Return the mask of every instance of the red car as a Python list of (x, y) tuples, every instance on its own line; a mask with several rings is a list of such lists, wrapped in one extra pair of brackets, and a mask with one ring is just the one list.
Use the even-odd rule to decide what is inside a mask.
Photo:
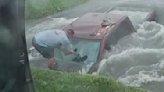
[(72, 47), (70, 48), (78, 50), (76, 52), (77, 54), (70, 55), (66, 56), (61, 52), (57, 50), (55, 50), (55, 57), (56, 61), (58, 64), (57, 69), (61, 71), (77, 71), (85, 68), (88, 73), (91, 73), (95, 71), (98, 67), (99, 63), (103, 58), (103, 54), (105, 49), (110, 51), (110, 46), (117, 43), (118, 40), (127, 35), (132, 33), (133, 31), (134, 33), (137, 28), (137, 24), (135, 26), (135, 22), (131, 22), (130, 18), (124, 14), (115, 14), (117, 13), (122, 11), (122, 12), (129, 10), (132, 12), (137, 13), (137, 9), (143, 12), (147, 12), (144, 14), (148, 14), (141, 20), (137, 19), (139, 20), (136, 23), (141, 23), (144, 21), (154, 21), (155, 19), (155, 14), (154, 10), (150, 9), (133, 8), (129, 7), (115, 7), (111, 9), (104, 13), (88, 13), (84, 15), (72, 23), (65, 27), (65, 29), (72, 29), (76, 32), (75, 33), (74, 37), (71, 39)]

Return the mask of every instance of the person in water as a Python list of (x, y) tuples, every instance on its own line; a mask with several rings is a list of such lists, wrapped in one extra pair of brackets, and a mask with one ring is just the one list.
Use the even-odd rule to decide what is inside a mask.
[(54, 62), (56, 65), (54, 55), (54, 49), (58, 48), (58, 49), (62, 51), (66, 54), (68, 55), (69, 54), (73, 54), (74, 52), (73, 50), (69, 50), (68, 47), (70, 43), (69, 40), (74, 35), (74, 31), (72, 29), (68, 29), (64, 31), (59, 29), (56, 29), (52, 30), (48, 30), (40, 32), (35, 35), (32, 40), (32, 43), (36, 50), (41, 54), (42, 54), (43, 57), (48, 59), (48, 67), (50, 70), (54, 69)]

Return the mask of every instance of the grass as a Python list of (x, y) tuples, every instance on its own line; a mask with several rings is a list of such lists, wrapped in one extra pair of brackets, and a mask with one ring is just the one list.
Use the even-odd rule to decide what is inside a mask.
[(46, 69), (32, 68), (31, 67), (32, 73), (32, 74), (34, 82), (36, 88), (36, 92), (150, 92), (148, 91), (133, 87), (128, 87), (118, 82), (116, 82), (112, 79), (105, 77), (101, 76), (89, 75), (81, 75), (77, 73), (69, 73), (65, 72), (51, 71)]
[(26, 0), (25, 7), (25, 11), (26, 19), (30, 19), (39, 18), (52, 14), (56, 13), (57, 12), (62, 11), (69, 8), (74, 7), (72, 6), (78, 5), (87, 1), (89, 0)]

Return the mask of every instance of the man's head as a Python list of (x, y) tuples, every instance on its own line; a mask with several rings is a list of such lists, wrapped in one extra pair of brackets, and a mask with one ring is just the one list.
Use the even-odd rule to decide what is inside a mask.
[(67, 29), (65, 32), (68, 38), (68, 39), (72, 38), (73, 34), (74, 36), (74, 31), (71, 29)]

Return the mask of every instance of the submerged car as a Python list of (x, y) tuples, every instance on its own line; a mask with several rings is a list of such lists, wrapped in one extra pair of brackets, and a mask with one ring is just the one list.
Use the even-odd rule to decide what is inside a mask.
[[(135, 32), (138, 27), (139, 26), (135, 24), (140, 24), (145, 21), (154, 21), (155, 19), (155, 13), (153, 9), (125, 7), (115, 7), (111, 9), (104, 13), (88, 13), (84, 15), (64, 28), (65, 29), (72, 29), (76, 32), (75, 33), (72, 39), (70, 40), (71, 44), (70, 49), (72, 49), (76, 51), (76, 53), (74, 54), (65, 56), (62, 52), (57, 49), (54, 51), (55, 55), (55, 60), (57, 63), (56, 70), (63, 71), (69, 71), (73, 72), (73, 71), (77, 72), (77, 71), (85, 69), (86, 72), (87, 70), (87, 73), (91, 73), (95, 71), (96, 71), (100, 62), (103, 58), (104, 50), (110, 50), (112, 45), (116, 44), (118, 40), (132, 33), (133, 32)], [(135, 13), (138, 11), (146, 13), (144, 17), (138, 16), (137, 22), (133, 20), (134, 17), (127, 14), (126, 16), (126, 11), (133, 13)]]

